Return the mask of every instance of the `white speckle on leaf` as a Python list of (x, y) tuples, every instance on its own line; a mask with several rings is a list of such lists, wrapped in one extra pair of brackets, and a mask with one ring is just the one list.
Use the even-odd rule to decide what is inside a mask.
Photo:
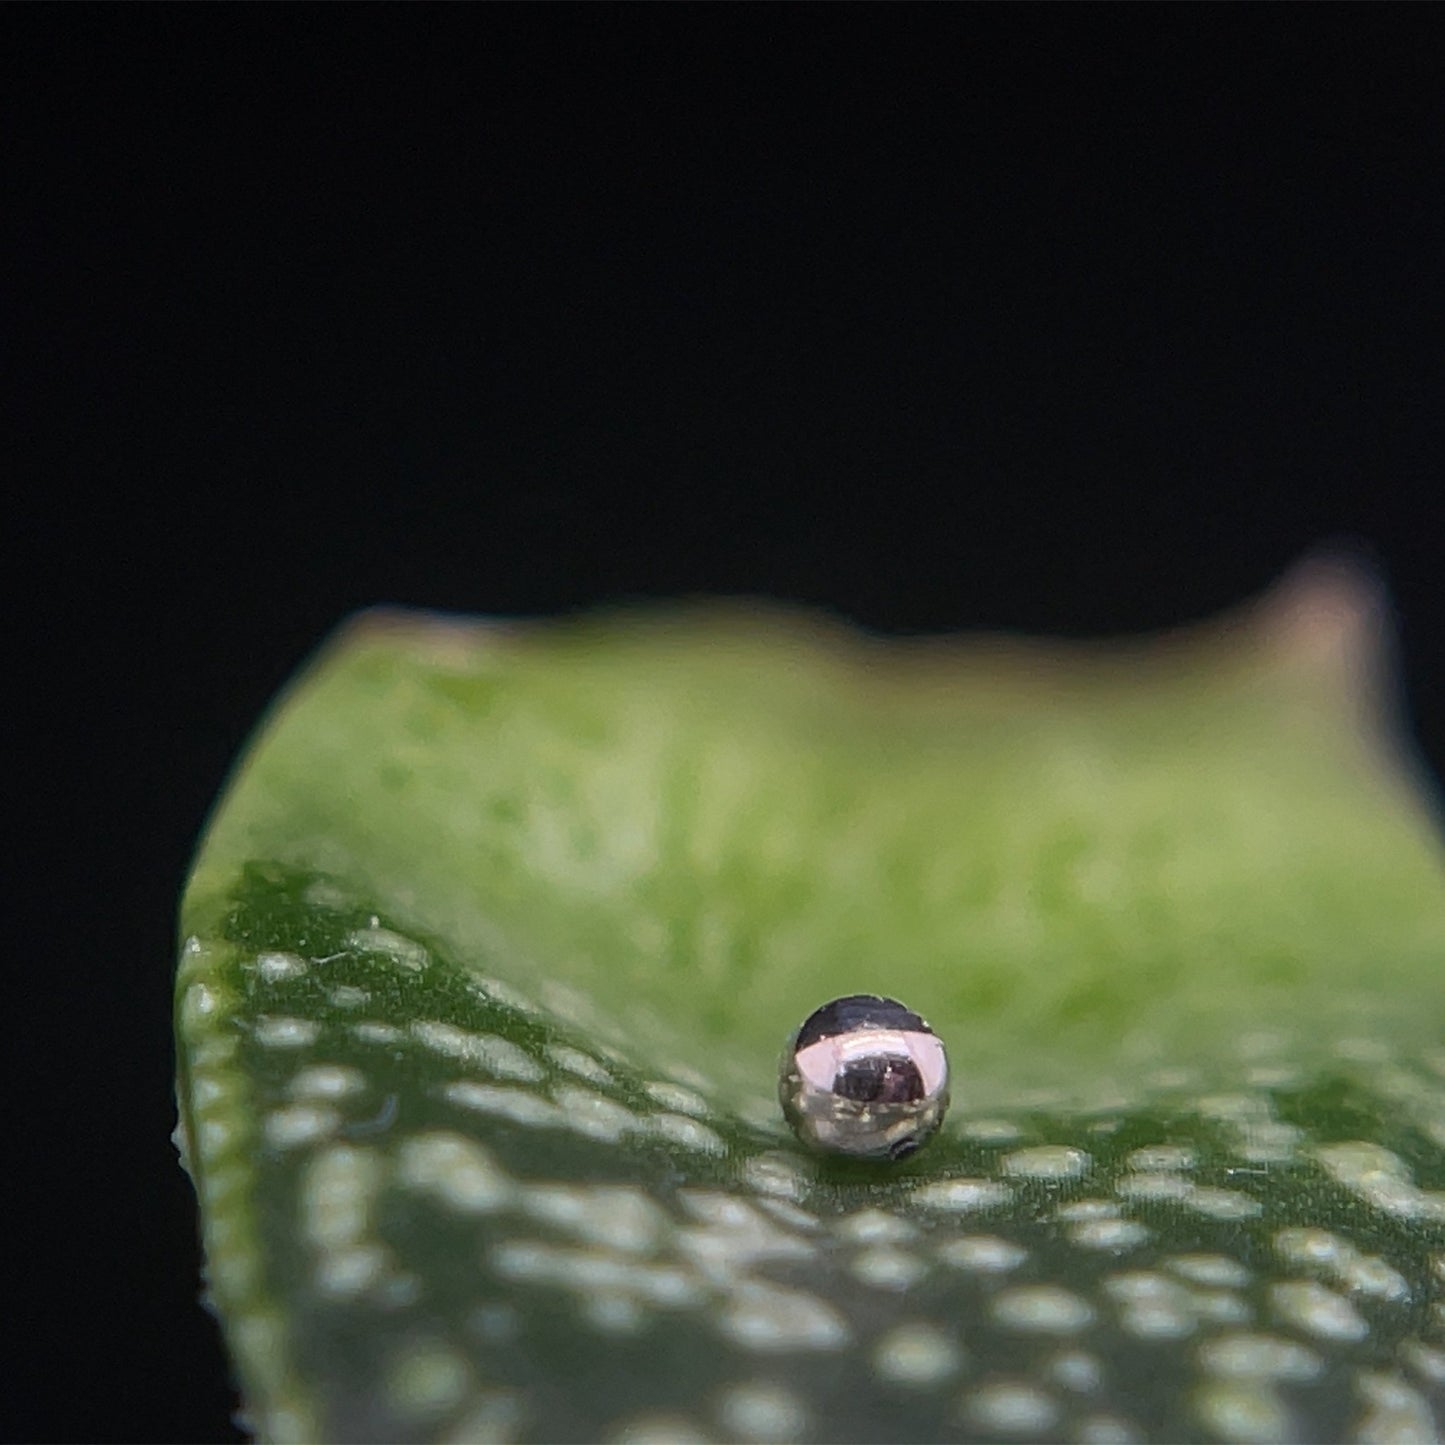
[(675, 1267), (645, 1264), (632, 1257), (596, 1249), (567, 1249), (532, 1240), (510, 1240), (495, 1245), (490, 1256), (492, 1267), (500, 1277), (518, 1281), (556, 1286), (585, 1297), (628, 1295), (660, 1308), (686, 1308), (698, 1305), (705, 1294), (691, 1274)]
[(256, 969), (263, 981), (273, 984), (303, 978), (308, 970), (306, 962), (297, 955), (285, 952), (263, 952), (256, 959)]
[(965, 1395), (961, 1404), (961, 1412), (965, 1420), (981, 1431), (1006, 1436), (1031, 1436), (1050, 1430), (1058, 1420), (1058, 1409), (1049, 1395), (1028, 1383), (1000, 1380), (984, 1384)]
[(913, 1240), (917, 1235), (918, 1229), (896, 1215), (871, 1207), (859, 1210), (838, 1220), (835, 1227), (838, 1237), (850, 1243), (865, 1245), (898, 1244)]
[(707, 1294), (700, 1281), (689, 1271), (669, 1265), (630, 1264), (626, 1278), (627, 1287), (647, 1302), (663, 1309), (695, 1308), (703, 1302)]
[(1257, 1380), (1307, 1381), (1317, 1378), (1324, 1367), (1321, 1359), (1314, 1351), (1294, 1341), (1272, 1335), (1249, 1333), (1231, 1333), (1215, 1337), (1199, 1346), (1198, 1359), (1201, 1367), (1209, 1373), (1223, 1378)]
[(345, 938), (345, 946), (353, 951), (371, 955), (380, 955), (407, 972), (418, 973), (424, 969), (429, 957), (426, 948), (416, 941), (374, 923), (370, 927), (351, 931)]
[(448, 1131), (431, 1131), (405, 1139), (398, 1153), (398, 1179), (403, 1185), (432, 1196), (452, 1210), (466, 1214), (490, 1213), (507, 1205), (513, 1197), (514, 1186), (483, 1146), (466, 1136)]
[(1181, 1338), (1193, 1333), (1198, 1326), (1190, 1293), (1185, 1287), (1157, 1273), (1138, 1271), (1107, 1277), (1103, 1283), (1105, 1293), (1120, 1305), (1120, 1326), (1137, 1338), (1148, 1340)]
[(772, 1217), (789, 1228), (810, 1232), (815, 1231), (821, 1226), (817, 1216), (799, 1206), (782, 1199), (763, 1197), (758, 1200), (758, 1207)]
[(802, 1401), (795, 1392), (776, 1384), (761, 1381), (732, 1384), (721, 1391), (717, 1406), (717, 1414), (728, 1439), (744, 1442), (748, 1445), (785, 1445), (803, 1435), (807, 1427), (808, 1417)]
[(1120, 1324), (1125, 1331), (1139, 1339), (1148, 1340), (1173, 1339), (1187, 1337), (1195, 1332), (1198, 1323), (1193, 1316), (1170, 1304), (1162, 1302), (1145, 1302), (1121, 1310)]
[(525, 1417), (523, 1397), (514, 1391), (488, 1390), (473, 1393), (469, 1397), (467, 1409), (453, 1427), (439, 1437), (441, 1445), (508, 1445), (515, 1440)]
[(1137, 1247), (1149, 1239), (1151, 1232), (1143, 1225), (1131, 1220), (1101, 1218), (1082, 1221), (1072, 1226), (1069, 1232), (1070, 1241), (1081, 1247), (1104, 1251), (1122, 1251)]
[(1239, 1191), (1207, 1187), (1195, 1187), (1185, 1194), (1182, 1201), (1187, 1208), (1211, 1218), (1221, 1220), (1237, 1220), (1259, 1216), (1263, 1208), (1259, 1201)]
[(904, 1291), (918, 1281), (927, 1271), (925, 1264), (915, 1255), (899, 1249), (880, 1246), (864, 1250), (852, 1260), (851, 1270), (855, 1278), (872, 1288)]
[(628, 1134), (641, 1132), (644, 1126), (641, 1118), (624, 1106), (593, 1091), (574, 1086), (563, 1086), (555, 1089), (553, 1096), (560, 1113), (563, 1126), (585, 1137), (615, 1143)]
[(931, 1387), (953, 1376), (959, 1369), (961, 1358), (960, 1350), (953, 1339), (935, 1326), (924, 1322), (907, 1322), (894, 1327), (878, 1342), (873, 1355), (875, 1372), (888, 1382), (909, 1387)]
[(391, 1405), (400, 1415), (413, 1420), (431, 1419), (454, 1409), (468, 1393), (471, 1385), (471, 1372), (466, 1360), (452, 1348), (438, 1342), (412, 1345), (391, 1362), (386, 1372), (386, 1386)]
[(1267, 1100), (1256, 1095), (1244, 1093), (1223, 1093), (1203, 1096), (1196, 1101), (1197, 1112), (1204, 1117), (1224, 1123), (1237, 1125), (1257, 1122), (1271, 1117), (1270, 1105)]
[(1076, 1148), (1060, 1145), (1044, 1145), (1019, 1150), (1004, 1156), (1001, 1162), (1002, 1172), (1008, 1176), (1039, 1180), (1077, 1179), (1083, 1176), (1091, 1166), (1090, 1155)]
[(1298, 1328), (1319, 1338), (1354, 1341), (1365, 1338), (1369, 1330), (1368, 1324), (1347, 1300), (1314, 1281), (1287, 1281), (1270, 1286), (1270, 1300), (1277, 1314)]
[(1418, 1442), (1436, 1442), (1440, 1439), (1428, 1400), (1396, 1375), (1373, 1371), (1360, 1371), (1356, 1379), (1356, 1389), (1368, 1408), (1356, 1431), (1356, 1439), (1364, 1445), (1399, 1445), (1404, 1442), (1414, 1445)]
[(515, 1087), (484, 1085), (468, 1080), (443, 1085), (441, 1093), (449, 1102), (472, 1111), (524, 1125), (558, 1127), (567, 1122), (561, 1110), (549, 1101), (527, 1090)]
[(204, 1186), (207, 1203), (221, 1213), (220, 1206), (227, 1196), (249, 1188), (251, 1177), (249, 1166), (233, 1164), (227, 1167), (214, 1169), (205, 1176)]
[(720, 1191), (684, 1188), (678, 1191), (678, 1200), (689, 1215), (705, 1224), (731, 1230), (750, 1230), (764, 1223), (752, 1204)]
[(803, 1292), (754, 1281), (744, 1281), (718, 1314), (718, 1325), (725, 1335), (744, 1348), (764, 1353), (839, 1349), (849, 1341), (849, 1331), (841, 1316), (827, 1303)]
[(1188, 1291), (1189, 1306), (1199, 1320), (1219, 1324), (1243, 1325), (1249, 1322), (1253, 1315), (1248, 1304), (1238, 1295), (1228, 1290), (1193, 1288)]
[(586, 1322), (601, 1333), (618, 1336), (626, 1336), (638, 1334), (647, 1322), (647, 1316), (640, 1301), (635, 1296), (622, 1292), (598, 1291), (584, 1297), (580, 1302), (581, 1313)]
[(1180, 1175), (1153, 1171), (1125, 1175), (1116, 1182), (1115, 1189), (1119, 1196), (1126, 1199), (1163, 1200), (1185, 1200), (1196, 1187), (1192, 1181)]
[(497, 1077), (522, 1082), (536, 1082), (544, 1078), (544, 1071), (533, 1058), (515, 1044), (494, 1035), (470, 1032), (438, 1020), (417, 1020), (411, 1024), (411, 1033), (422, 1044), (435, 1052)]
[(645, 1091), (652, 1100), (670, 1112), (705, 1118), (709, 1112), (707, 1102), (695, 1091), (667, 1081), (655, 1081), (644, 1084)]
[(1108, 1276), (1103, 1281), (1104, 1292), (1115, 1300), (1127, 1303), (1180, 1299), (1184, 1298), (1185, 1292), (1182, 1286), (1160, 1274), (1149, 1271), (1132, 1271)]
[(675, 1246), (705, 1277), (727, 1286), (753, 1264), (765, 1260), (811, 1259), (817, 1255), (817, 1245), (784, 1230), (754, 1212), (755, 1225), (741, 1228), (726, 1225), (678, 1230), (674, 1240)]
[(661, 1243), (666, 1221), (659, 1207), (639, 1188), (620, 1185), (553, 1185), (529, 1187), (522, 1196), (522, 1207), (532, 1218), (554, 1225), (587, 1242), (633, 1254), (649, 1254)]
[(1013, 1242), (996, 1236), (978, 1235), (946, 1241), (938, 1246), (937, 1255), (945, 1263), (967, 1271), (988, 1274), (1005, 1273), (1015, 1268), (1027, 1258), (1027, 1250)]
[(1052, 1380), (1074, 1393), (1083, 1394), (1093, 1393), (1101, 1388), (1104, 1382), (1104, 1372), (1100, 1361), (1095, 1357), (1082, 1351), (1071, 1350), (1060, 1353), (1049, 1362), (1047, 1372)]
[(257, 1042), (268, 1048), (298, 1048), (308, 1046), (316, 1040), (320, 1033), (320, 1025), (313, 1020), (292, 1017), (263, 1015), (256, 1018), (253, 1024), (253, 1035)]
[(1355, 1062), (1370, 1063), (1383, 1063), (1388, 1060), (1390, 1053), (1390, 1046), (1382, 1039), (1361, 1037), (1339, 1039), (1336, 1043), (1335, 1051), (1338, 1056)]
[(394, 1046), (405, 1041), (405, 1035), (401, 1030), (389, 1024), (379, 1021), (369, 1020), (359, 1022), (351, 1026), (351, 1033), (364, 1042), (388, 1046)]
[(633, 1416), (611, 1427), (605, 1437), (609, 1445), (706, 1445), (707, 1438), (694, 1423), (682, 1415), (656, 1413)]
[(239, 1045), (239, 1037), (230, 1033), (210, 1033), (202, 1036), (197, 1042), (193, 1042), (190, 1049), (193, 1070), (224, 1069), (234, 1061)]
[(1100, 1414), (1086, 1417), (1079, 1422), (1076, 1437), (1080, 1445), (1135, 1445), (1143, 1438), (1137, 1427), (1130, 1422), (1117, 1416)]
[(1330, 1279), (1350, 1293), (1395, 1302), (1409, 1299), (1410, 1289), (1404, 1277), (1380, 1257), (1361, 1254), (1350, 1241), (1328, 1230), (1314, 1227), (1281, 1229), (1273, 1236), (1275, 1248), (1286, 1262), (1298, 1268), (1309, 1269)]
[(1258, 1201), (1240, 1191), (1200, 1186), (1190, 1179), (1176, 1173), (1147, 1171), (1128, 1174), (1120, 1178), (1115, 1185), (1116, 1193), (1126, 1199), (1177, 1202), (1186, 1208), (1210, 1218), (1222, 1220), (1235, 1220), (1254, 1217), (1263, 1211)]
[(795, 1201), (803, 1195), (806, 1178), (802, 1170), (787, 1156), (776, 1153), (763, 1153), (749, 1158), (743, 1166), (743, 1180), (754, 1193)]
[(1321, 1147), (1315, 1151), (1316, 1158), (1335, 1181), (1375, 1208), (1392, 1217), (1435, 1222), (1445, 1220), (1445, 1193), (1423, 1190), (1414, 1184), (1407, 1166), (1397, 1155), (1382, 1146), (1362, 1141), (1351, 1141)]
[(1404, 1342), (1401, 1347), (1401, 1355), (1413, 1371), (1430, 1384), (1436, 1387), (1445, 1386), (1445, 1351), (1428, 1346), (1415, 1338)]
[(314, 1427), (307, 1413), (301, 1407), (288, 1403), (274, 1403), (264, 1407), (258, 1414), (258, 1438), (281, 1440), (305, 1440), (314, 1436)]
[(1351, 1293), (1391, 1302), (1402, 1302), (1410, 1297), (1410, 1286), (1401, 1274), (1378, 1256), (1355, 1255), (1341, 1264), (1335, 1276), (1336, 1282)]
[(1172, 1256), (1164, 1262), (1171, 1271), (1195, 1283), (1219, 1287), (1242, 1287), (1251, 1280), (1250, 1271), (1242, 1264), (1224, 1255), (1206, 1254), (1186, 1254)]
[(973, 1178), (954, 1178), (923, 1185), (912, 1192), (911, 1199), (912, 1203), (925, 1209), (956, 1214), (964, 1214), (996, 1208), (1010, 1201), (1013, 1196), (1010, 1187), (996, 1181)]
[(604, 1065), (592, 1056), (572, 1047), (551, 1043), (546, 1049), (547, 1056), (556, 1067), (599, 1086), (611, 1087), (615, 1082), (611, 1073)]
[(1333, 1232), (1320, 1228), (1287, 1228), (1277, 1232), (1274, 1237), (1275, 1247), (1288, 1263), (1299, 1265), (1316, 1265), (1332, 1270), (1354, 1249), (1349, 1243)]
[(184, 1020), (188, 1027), (195, 1028), (219, 1011), (220, 1003), (217, 993), (203, 982), (194, 982), (188, 986), (183, 997), (182, 1010)]
[(288, 1090), (293, 1098), (319, 1100), (344, 1098), (363, 1091), (365, 1087), (365, 1079), (359, 1070), (348, 1066), (334, 1065), (317, 1065), (303, 1069), (294, 1076)]
[(1194, 1167), (1195, 1155), (1193, 1150), (1183, 1146), (1171, 1145), (1157, 1145), (1137, 1149), (1128, 1154), (1127, 1163), (1131, 1169), (1144, 1172), (1155, 1171), (1175, 1172), (1186, 1171)]
[(316, 1284), (320, 1293), (340, 1299), (349, 1299), (365, 1293), (381, 1280), (388, 1266), (388, 1255), (380, 1245), (373, 1243), (328, 1252), (319, 1261), (316, 1268)]
[(316, 1251), (326, 1254), (363, 1243), (372, 1229), (374, 1204), (384, 1176), (383, 1160), (372, 1150), (339, 1143), (322, 1150), (306, 1163), (300, 1182), (300, 1200), (303, 1234)]
[(210, 1249), (219, 1253), (239, 1255), (241, 1251), (241, 1230), (238, 1220), (233, 1217), (222, 1217), (212, 1221), (207, 1232), (207, 1244)]
[(531, 999), (506, 982), (488, 977), (477, 977), (467, 988), (474, 998), (488, 1005), (498, 1005), (509, 1011), (535, 1017), (542, 1014), (540, 1007)]
[(1287, 1163), (1294, 1160), (1304, 1136), (1303, 1131), (1295, 1126), (1277, 1121), (1268, 1121), (1252, 1125), (1245, 1129), (1238, 1145), (1239, 1156), (1248, 1163)]
[(1290, 1440), (1294, 1434), (1290, 1413), (1272, 1386), (1265, 1382), (1220, 1380), (1205, 1383), (1195, 1392), (1195, 1406), (1200, 1419), (1207, 1430), (1231, 1445), (1272, 1445)]
[(1083, 1299), (1059, 1287), (1041, 1284), (1017, 1286), (1006, 1290), (993, 1300), (993, 1315), (998, 1324), (1007, 1329), (1028, 1333), (1075, 1334), (1093, 1321), (1094, 1311)]
[(303, 895), (305, 902), (315, 908), (329, 912), (339, 912), (354, 906), (353, 901), (342, 889), (330, 880), (322, 878), (315, 878), (306, 885)]
[(648, 1132), (668, 1143), (698, 1153), (720, 1156), (726, 1154), (726, 1144), (715, 1131), (695, 1119), (682, 1114), (665, 1113), (652, 1116), (645, 1122)]
[(998, 1119), (975, 1119), (964, 1122), (959, 1131), (963, 1137), (979, 1143), (1008, 1143), (1016, 1140), (1021, 1136), (1018, 1127), (1010, 1121)]
[(337, 984), (326, 990), (326, 997), (333, 1007), (344, 1010), (353, 1010), (370, 1004), (372, 996), (369, 990), (357, 986)]
[(335, 1109), (308, 1104), (298, 1104), (276, 1110), (266, 1116), (263, 1127), (265, 1140), (272, 1148), (285, 1149), (318, 1142), (335, 1133), (340, 1126), (340, 1116)]
[(1121, 1206), (1113, 1201), (1098, 1199), (1082, 1199), (1059, 1205), (1054, 1211), (1054, 1217), (1061, 1222), (1086, 1221), (1117, 1218), (1121, 1212)]

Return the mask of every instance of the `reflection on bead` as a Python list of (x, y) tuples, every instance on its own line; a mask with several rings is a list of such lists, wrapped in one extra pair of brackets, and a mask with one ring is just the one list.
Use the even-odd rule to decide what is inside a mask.
[(820, 1151), (859, 1157), (898, 1159), (913, 1153), (937, 1131), (948, 1105), (948, 1066), (944, 1046), (927, 1023), (897, 1001), (872, 995), (852, 995), (832, 1001), (809, 1015), (790, 1041), (781, 1061), (779, 1095), (785, 1116), (802, 1142)]

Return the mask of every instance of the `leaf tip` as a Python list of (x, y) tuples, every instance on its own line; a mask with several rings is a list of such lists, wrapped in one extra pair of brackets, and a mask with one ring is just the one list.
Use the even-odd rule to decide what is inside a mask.
[(1305, 555), (1257, 603), (1257, 624), (1266, 647), (1282, 658), (1345, 679), (1354, 692), (1375, 693), (1393, 661), (1394, 643), (1391, 609), (1385, 582), (1377, 566), (1361, 548), (1339, 543), (1319, 547)]

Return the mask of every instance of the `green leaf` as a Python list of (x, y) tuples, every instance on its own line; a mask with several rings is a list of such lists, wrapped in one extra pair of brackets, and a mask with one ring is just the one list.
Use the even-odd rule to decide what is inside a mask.
[[(1001, 640), (887, 642), (785, 612), (698, 608), (524, 626), (386, 613), (350, 623), (275, 709), (216, 810), (184, 898), (178, 992), (180, 1142), (201, 1201), (209, 1280), (254, 1429), (274, 1440), (1434, 1439), (1445, 1399), (1445, 881), (1438, 838), (1378, 707), (1380, 601), (1358, 575), (1317, 562), (1254, 610), (1202, 631), (1107, 648)], [(776, 1108), (777, 1055), (789, 1031), (820, 1002), (847, 992), (888, 992), (929, 1018), (952, 1052), (954, 1108), (937, 1141), (899, 1166), (817, 1159), (795, 1145)]]

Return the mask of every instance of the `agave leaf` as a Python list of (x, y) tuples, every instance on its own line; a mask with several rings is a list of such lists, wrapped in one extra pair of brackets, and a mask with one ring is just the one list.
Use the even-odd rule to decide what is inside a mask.
[[(373, 613), (343, 629), (261, 729), (211, 822), (184, 900), (178, 991), (180, 1141), (201, 1201), (209, 1280), (254, 1429), (273, 1440), (1433, 1439), (1445, 1395), (1445, 1049), (1442, 1044), (1445, 872), (1433, 823), (1379, 708), (1379, 599), (1357, 574), (1315, 563), (1256, 608), (1200, 632), (1109, 648), (1001, 642), (886, 643), (793, 615), (707, 608), (525, 626)], [(849, 992), (889, 992), (927, 1016), (952, 1050), (954, 1111), (932, 1146), (892, 1167), (814, 1159), (786, 1134), (775, 1100), (777, 1054), (789, 1030), (823, 1000)]]

